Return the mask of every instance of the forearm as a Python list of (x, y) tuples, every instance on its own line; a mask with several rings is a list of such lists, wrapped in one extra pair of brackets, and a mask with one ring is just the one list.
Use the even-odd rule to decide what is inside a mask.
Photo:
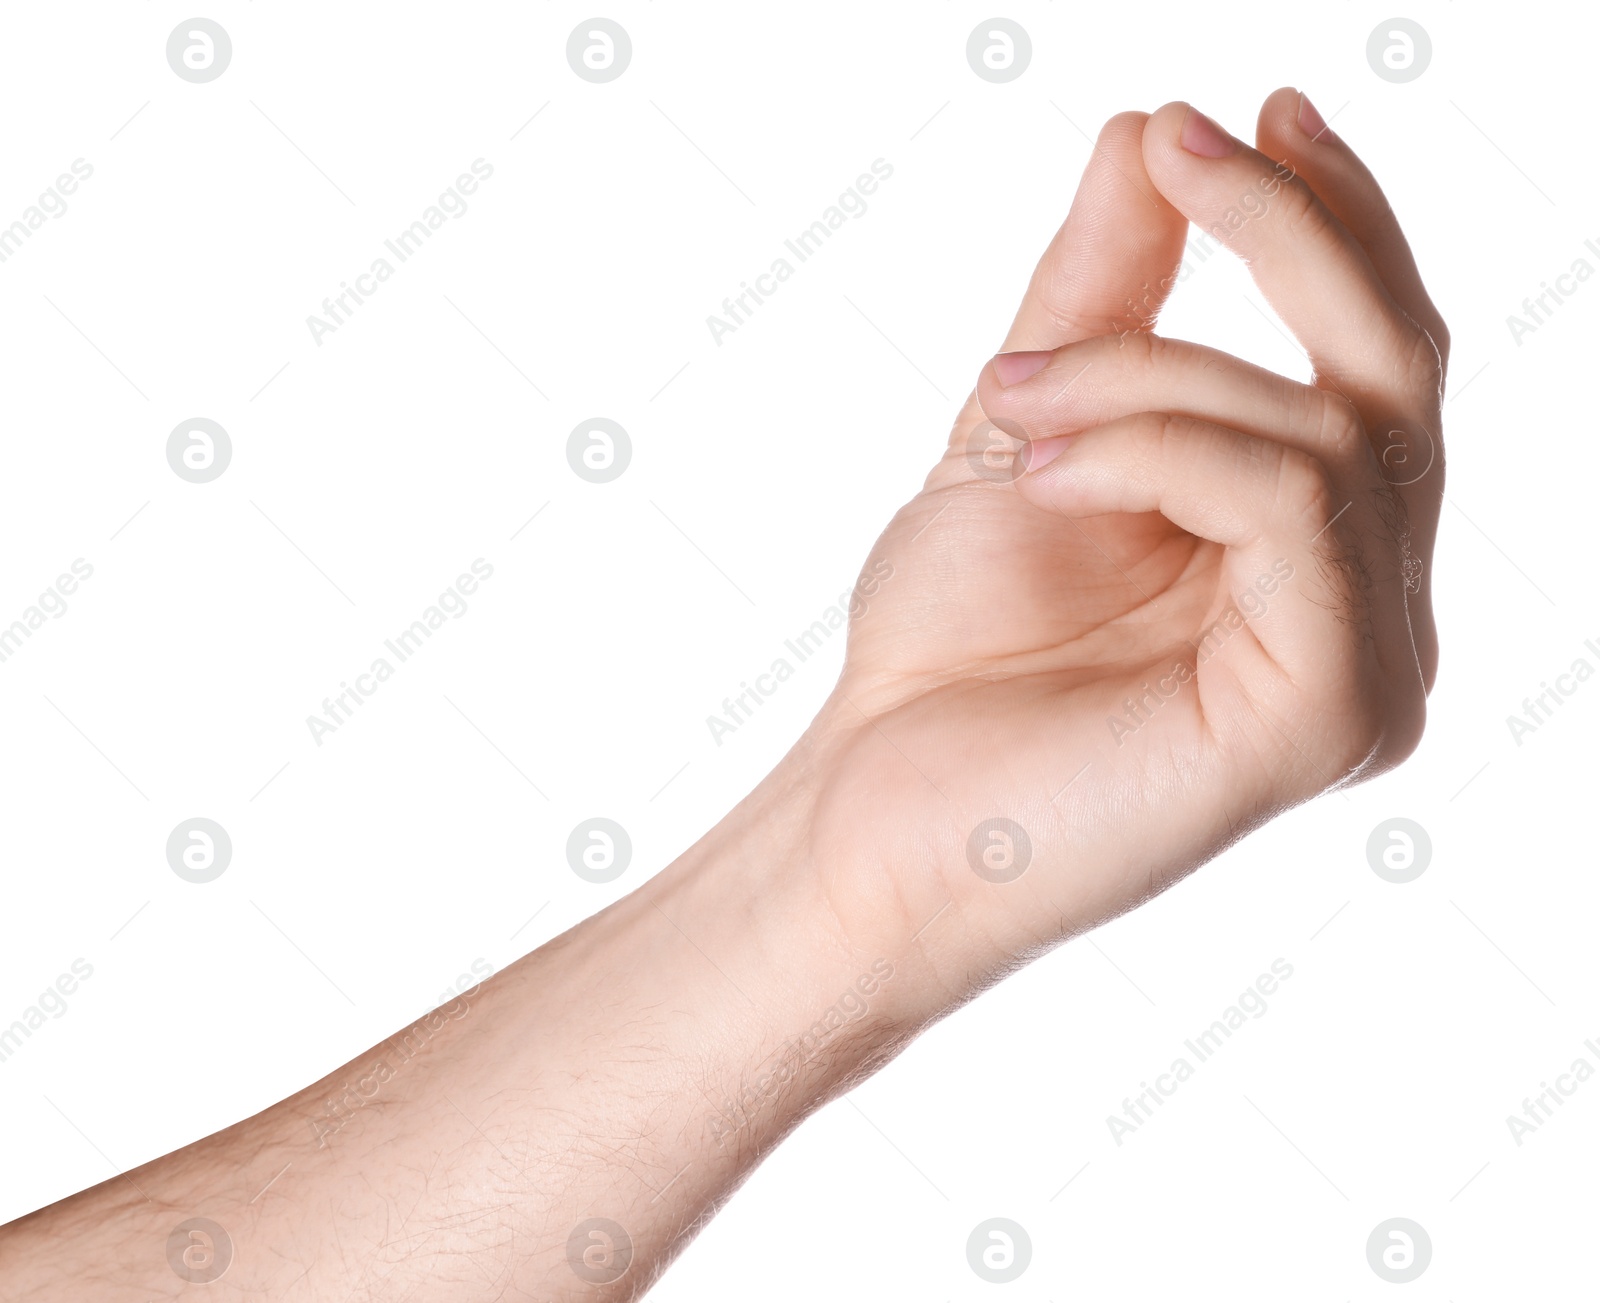
[[(766, 1153), (809, 1112), (900, 1042), (883, 1004), (896, 956), (856, 953), (844, 943), (809, 869), (812, 789), (803, 760), (791, 758), (709, 835), (649, 884), (492, 978), (420, 1045), (394, 1037), (303, 1092), (234, 1127), (0, 1229), (5, 1293), (32, 1299), (77, 1299), (91, 1279), (105, 1300), (175, 1297), (187, 1286), (166, 1257), (173, 1228), (197, 1216), (218, 1224), (231, 1242), (232, 1261), (210, 1298), (466, 1300), (494, 1296), (630, 1298), (641, 1291)], [(621, 1226), (633, 1258), (624, 1275), (607, 1286), (626, 1256), (587, 1236), (589, 1264), (569, 1262), (569, 1236), (591, 1217)], [(202, 1246), (190, 1256), (195, 1280), (215, 1270)]]
[[(1254, 149), (1182, 102), (1108, 122), (1067, 222), (1037, 272), (1001, 355), (986, 363), (940, 462), (879, 539), (853, 591), (812, 630), (850, 629), (842, 681), (806, 737), (754, 794), (660, 876), (472, 992), (469, 1010), (392, 1039), (263, 1114), (0, 1230), (0, 1300), (168, 1300), (203, 1281), (215, 1300), (429, 1301), (636, 1298), (768, 1151), (817, 1107), (887, 1060), (919, 1029), (1048, 948), (1146, 900), (1277, 813), (1324, 790), (1398, 765), (1419, 742), (1438, 651), (1426, 585), (1443, 488), (1438, 423), (1449, 340), (1386, 202), (1364, 166), (1299, 93), (1285, 87), (1263, 105)], [(1309, 357), (1316, 384), (1301, 385), (1222, 353), (1150, 332), (1194, 225), (1232, 248)], [(1264, 198), (1240, 224), (1240, 196)]]

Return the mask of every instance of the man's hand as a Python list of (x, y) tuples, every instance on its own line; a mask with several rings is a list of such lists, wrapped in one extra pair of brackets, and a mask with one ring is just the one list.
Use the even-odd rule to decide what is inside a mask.
[[(1448, 339), (1381, 191), (1357, 158), (1286, 88), (1266, 100), (1252, 150), (1182, 103), (1108, 123), (1067, 222), (1041, 264), (1002, 354), (988, 364), (924, 490), (892, 521), (865, 567), (846, 670), (813, 735), (827, 760), (814, 837), (830, 903), (858, 946), (916, 957), (920, 1003), (907, 1015), (931, 1018), (1025, 957), (1140, 903), (1286, 807), (1396, 765), (1417, 746), (1438, 655), (1426, 580), (1444, 483), (1439, 404)], [(1186, 220), (1226, 242), (1312, 358), (1314, 384), (1299, 384), (1216, 351), (1149, 333), (1181, 259)]]
[[(415, 1052), (390, 1040), (272, 1109), (0, 1230), (0, 1296), (45, 1300), (179, 1298), (202, 1284), (211, 1300), (625, 1299), (638, 1297), (770, 1149), (819, 1106), (889, 1060), (917, 1031), (1032, 955), (1148, 897), (1284, 807), (1399, 762), (1416, 745), (1437, 657), (1426, 579), (1444, 475), (1437, 420), (1447, 339), (1382, 194), (1353, 154), (1281, 90), (1262, 109), (1257, 152), (1218, 134), (1182, 103), (1107, 124), (1068, 219), (1040, 265), (1001, 357), (987, 365), (925, 490), (894, 519), (867, 562), (842, 680), (804, 740), (715, 830), (643, 887), (497, 975)], [(1318, 380), (1308, 387), (1149, 331), (1181, 256), (1187, 218), (1229, 243), (1311, 355)], [(1028, 446), (1028, 470), (1006, 455), (1009, 434)]]

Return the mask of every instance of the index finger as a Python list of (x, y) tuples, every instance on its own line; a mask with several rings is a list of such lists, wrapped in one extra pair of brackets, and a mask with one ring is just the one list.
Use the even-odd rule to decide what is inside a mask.
[(1319, 381), (1343, 392), (1364, 413), (1384, 420), (1401, 412), (1420, 415), (1436, 409), (1442, 375), (1439, 353), (1428, 333), (1397, 303), (1364, 248), (1304, 179), (1231, 135), (1199, 111), (1180, 101), (1158, 109), (1145, 128), (1143, 150), (1150, 178), (1185, 216), (1244, 260), (1259, 288), (1309, 355)]

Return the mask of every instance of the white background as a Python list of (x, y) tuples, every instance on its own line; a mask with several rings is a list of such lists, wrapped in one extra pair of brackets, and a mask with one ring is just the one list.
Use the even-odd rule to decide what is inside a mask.
[[(668, 1274), (656, 1299), (989, 1298), (964, 1255), (974, 1225), (1004, 1215), (1028, 1228), (1035, 1257), (1008, 1299), (1389, 1298), (1365, 1259), (1367, 1233), (1397, 1215), (1427, 1228), (1435, 1257), (1405, 1298), (1467, 1300), (1592, 1295), (1600, 1081), (1589, 1083), (1519, 1148), (1505, 1121), (1599, 1036), (1592, 744), (1600, 682), (1518, 747), (1505, 720), (1600, 637), (1593, 595), (1595, 281), (1518, 346), (1505, 318), (1600, 239), (1587, 71), (1597, 29), (1575, 11), (1418, 4), (1434, 62), (1410, 85), (1381, 81), (1364, 53), (1384, 6), (1010, 4), (1035, 46), (1028, 72), (1007, 86), (976, 78), (963, 53), (986, 4), (677, 7), (623, 0), (604, 11), (632, 34), (633, 64), (610, 85), (581, 82), (565, 63), (567, 33), (594, 11), (568, 3), (438, 9), (216, 3), (235, 50), (221, 79), (189, 85), (165, 63), (166, 35), (192, 11), (170, 4), (8, 7), (0, 70), (6, 145), (0, 223), (14, 221), (78, 157), (94, 174), (0, 270), (6, 456), (0, 482), (0, 625), (16, 618), (79, 556), (95, 568), (69, 605), (0, 666), (5, 896), (0, 936), (0, 1025), (82, 957), (94, 976), (1, 1067), (0, 1221), (26, 1212), (260, 1110), (431, 1008), (476, 958), (502, 967), (654, 873), (724, 814), (787, 748), (828, 690), (842, 647), (834, 643), (719, 748), (705, 718), (846, 590), (878, 529), (919, 484), (1066, 206), (1103, 118), (1185, 97), (1245, 136), (1274, 86), (1303, 86), (1385, 183), (1454, 335), (1448, 497), (1434, 570), (1445, 652), (1427, 740), (1402, 772), (1287, 816), (1154, 904), (1045, 960), (952, 1018), (786, 1143)], [(1305, 375), (1239, 267), (1214, 257), (1187, 279), (1162, 329)], [(1150, 1123), (1118, 1148), (1104, 1121), (1279, 956), (1295, 975)], [(704, 320), (879, 157), (895, 169), (868, 207), (719, 348)], [(319, 748), (304, 722), (479, 556), (495, 573), (448, 626)], [(495, 170), (455, 218), (319, 348), (305, 320), (479, 157)], [(593, 814), (627, 826), (635, 861), (608, 887), (580, 882), (564, 862), (567, 832)], [(192, 815), (225, 825), (235, 856), (220, 880), (196, 887), (167, 868), (166, 835)], [(566, 465), (567, 433), (593, 415), (622, 423), (635, 457), (614, 484), (585, 484)], [(1367, 834), (1396, 814), (1430, 831), (1434, 858), (1420, 880), (1396, 887), (1367, 866)], [(167, 433), (194, 415), (225, 426), (234, 459), (214, 483), (186, 484), (165, 463)]]

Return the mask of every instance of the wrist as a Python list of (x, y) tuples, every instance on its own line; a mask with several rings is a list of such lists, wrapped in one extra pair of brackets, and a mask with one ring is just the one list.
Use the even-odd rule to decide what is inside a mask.
[(885, 1060), (906, 1038), (909, 971), (896, 941), (904, 934), (897, 917), (878, 927), (863, 927), (854, 902), (861, 865), (849, 848), (818, 843), (817, 811), (830, 792), (830, 756), (841, 739), (815, 726), (761, 784), (683, 856), (624, 902), (642, 918), (650, 914), (680, 934), (685, 948), (715, 981), (711, 1018), (739, 1029), (740, 1042), (717, 1054), (705, 1085), (706, 1116), (697, 1140), (713, 1149), (768, 1148), (814, 1110)]

